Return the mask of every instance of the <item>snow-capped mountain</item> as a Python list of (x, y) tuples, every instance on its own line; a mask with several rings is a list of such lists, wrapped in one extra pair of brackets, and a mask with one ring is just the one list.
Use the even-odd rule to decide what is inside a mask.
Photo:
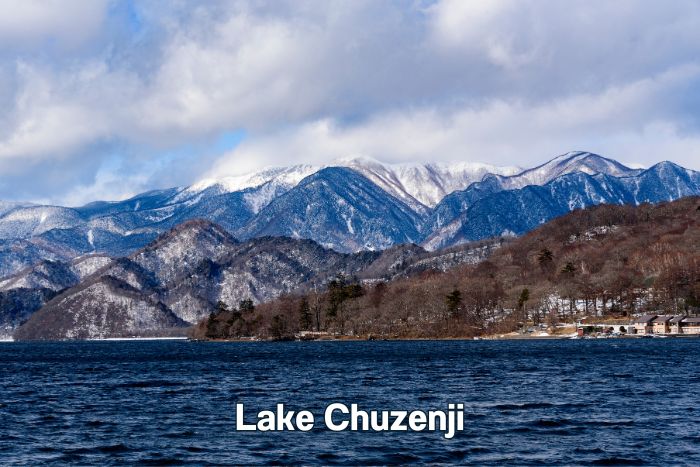
[(308, 176), (318, 171), (321, 167), (310, 165), (296, 165), (289, 167), (275, 167), (248, 174), (218, 178), (208, 178), (200, 181), (187, 188), (186, 193), (196, 194), (208, 189), (214, 189), (222, 193), (230, 193), (255, 188), (260, 189), (248, 191), (244, 198), (253, 214), (258, 212), (277, 196), (291, 189)]
[[(456, 190), (464, 189), (474, 182), (480, 181), (487, 174), (510, 176), (520, 173), (522, 169), (512, 166), (501, 167), (487, 164), (470, 162), (414, 164), (387, 164), (368, 157), (351, 157), (336, 160), (329, 164), (321, 166), (305, 165), (271, 168), (245, 175), (218, 178), (208, 178), (196, 183), (189, 188), (192, 193), (211, 187), (217, 187), (224, 192), (232, 192), (265, 185), (277, 187), (277, 191), (285, 191), (291, 189), (308, 176), (328, 167), (345, 167), (355, 170), (384, 190), (420, 212), (426, 212), (428, 208), (435, 206), (444, 196)], [(257, 207), (256, 212), (272, 200), (275, 196), (250, 198), (252, 203)], [(263, 192), (273, 191), (269, 189)]]
[[(518, 233), (542, 220), (523, 222), (514, 230), (494, 219), (512, 214), (513, 220), (528, 210), (527, 204), (492, 204), (490, 210), (484, 201), (501, 193), (524, 189), (529, 186), (546, 186), (561, 179), (562, 187), (557, 194), (557, 205), (572, 209), (580, 204), (576, 199), (585, 199), (584, 203), (661, 201), (700, 193), (695, 172), (667, 163), (659, 164), (652, 172), (632, 169), (610, 159), (587, 152), (570, 152), (537, 167), (520, 171), (513, 167), (500, 167), (470, 163), (446, 164), (385, 164), (365, 158), (339, 160), (326, 167), (303, 165), (269, 169), (243, 176), (204, 180), (191, 186), (150, 191), (119, 202), (94, 202), (81, 207), (42, 206), (25, 203), (0, 203), (0, 277), (15, 273), (42, 260), (67, 261), (90, 252), (122, 257), (146, 245), (162, 233), (188, 220), (199, 218), (215, 222), (239, 240), (266, 235), (283, 235), (310, 239), (342, 252), (383, 249), (398, 243), (422, 242), (431, 247), (454, 244), (464, 238), (479, 238), (511, 231)], [(606, 176), (624, 185), (624, 197), (615, 199), (610, 195), (581, 194), (582, 187), (563, 183), (570, 174), (582, 174), (591, 177)], [(485, 221), (477, 216), (493, 219), (493, 228), (476, 228)], [(549, 209), (544, 217), (558, 215), (559, 210)], [(478, 203), (485, 208), (471, 209)]]
[(635, 205), (675, 200), (686, 196), (700, 195), (700, 172), (691, 171), (669, 162), (663, 162), (634, 175), (617, 177), (602, 173), (589, 174), (579, 171), (562, 175), (543, 185), (528, 185), (519, 189), (495, 191), (483, 196), (472, 193), (475, 187), (471, 187), (463, 192), (455, 193), (442, 202), (450, 207), (437, 206), (434, 212), (455, 212), (451, 206), (461, 199), (464, 207), (454, 218), (431, 230), (422, 245), (429, 250), (476, 239), (507, 235), (521, 235), (550, 220), (573, 210), (599, 204), (622, 204)]
[[(630, 169), (614, 161), (589, 153), (568, 153), (538, 167), (510, 175), (487, 173), (478, 181), (471, 182), (486, 166), (467, 165), (451, 167), (437, 165), (389, 166), (365, 159), (344, 161), (345, 166), (324, 167), (298, 166), (255, 174), (243, 179), (148, 192), (120, 202), (98, 202), (75, 208), (9, 203), (0, 205), (0, 274), (5, 278), (0, 280), (0, 334), (7, 334), (32, 316), (22, 335), (64, 338), (151, 333), (189, 325), (208, 313), (218, 300), (234, 303), (243, 297), (263, 301), (341, 272), (373, 279), (482, 258), (489, 252), (450, 249), (472, 240), (524, 234), (549, 220), (573, 210), (602, 203), (634, 205), (667, 201), (700, 194), (700, 173), (664, 161), (646, 170)], [(461, 188), (442, 197), (433, 208), (430, 203), (455, 186)]]
[(81, 221), (77, 212), (73, 209), (50, 206), (28, 206), (10, 210), (3, 215), (0, 225), (0, 239), (29, 238), (54, 229), (68, 228)]
[(629, 168), (616, 161), (594, 154), (586, 152), (569, 152), (553, 159), (546, 163), (532, 169), (528, 169), (512, 176), (503, 176), (495, 174), (488, 174), (479, 182), (473, 184), (463, 190), (456, 190), (444, 197), (432, 211), (422, 228), (422, 232), (428, 235), (449, 224), (467, 210), (473, 204), (477, 201), (500, 191), (524, 188), (529, 185), (539, 186), (544, 185), (564, 175), (573, 173), (596, 174), (603, 174), (615, 177), (627, 177), (639, 174), (642, 170)]
[(445, 196), (454, 191), (464, 189), (473, 183), (481, 180), (485, 175), (490, 174), (505, 176), (515, 175), (523, 169), (516, 167), (501, 167), (480, 163), (463, 162), (450, 164), (440, 163), (418, 164), (385, 164), (369, 158), (353, 158), (337, 161), (336, 165), (352, 169), (360, 173), (381, 188), (407, 204), (418, 212), (427, 212), (428, 208), (432, 208)]
[(234, 176), (229, 176), (221, 178), (206, 178), (190, 186), (189, 190), (193, 192), (198, 192), (203, 190), (212, 186), (217, 186), (224, 191), (228, 192), (237, 191), (259, 186), (269, 182), (274, 182), (279, 185), (294, 186), (307, 176), (318, 171), (322, 167), (311, 165), (295, 165), (288, 167), (273, 167), (264, 169), (260, 171)]
[(263, 236), (286, 236), (294, 238), (310, 238), (327, 247), (346, 252), (383, 249), (398, 243), (410, 243), (419, 241), (418, 227), (422, 218), (405, 203), (389, 194), (355, 171), (340, 167), (330, 167), (322, 170), (304, 179), (300, 184), (274, 200), (267, 206), (245, 227), (237, 233), (242, 239)]
[(42, 260), (38, 263), (0, 281), (0, 338), (10, 338), (18, 326), (27, 320), (31, 314), (40, 308), (49, 300), (65, 289), (76, 285), (84, 278), (112, 262), (111, 258), (99, 255), (90, 255), (78, 258), (70, 262), (47, 260)]
[(576, 172), (580, 172), (591, 175), (600, 173), (616, 177), (632, 176), (638, 174), (642, 170), (629, 168), (618, 162), (592, 153), (580, 151), (573, 151), (559, 156), (537, 167), (523, 171), (511, 176), (502, 176), (494, 172), (493, 181), (502, 189), (511, 189), (522, 188), (528, 185), (543, 185), (563, 175)]

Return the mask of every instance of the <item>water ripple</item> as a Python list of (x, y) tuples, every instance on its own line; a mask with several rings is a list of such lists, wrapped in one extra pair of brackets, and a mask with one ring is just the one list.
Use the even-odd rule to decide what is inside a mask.
[[(363, 342), (237, 343), (141, 342), (0, 343), (0, 454), (3, 465), (70, 464), (107, 465), (300, 464), (373, 465), (417, 463), (475, 465), (700, 465), (700, 421), (696, 416), (700, 391), (697, 358), (700, 353), (700, 340), (669, 340), (468, 342)], [(465, 430), (449, 440), (434, 432), (398, 433), (333, 433), (323, 426), (323, 409), (331, 402), (358, 403), (364, 409), (446, 409), (448, 402), (465, 403)], [(311, 432), (235, 432), (235, 402), (244, 402), (249, 414), (283, 403), (291, 410), (311, 409), (318, 424)]]

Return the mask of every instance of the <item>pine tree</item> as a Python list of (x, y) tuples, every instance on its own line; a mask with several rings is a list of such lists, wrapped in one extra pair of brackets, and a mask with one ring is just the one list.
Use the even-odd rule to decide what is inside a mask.
[(518, 300), (518, 308), (519, 310), (523, 310), (526, 303), (529, 299), (529, 290), (528, 288), (524, 288), (521, 292), (520, 296)]
[(242, 313), (252, 313), (255, 309), (254, 302), (250, 299), (244, 299), (239, 302), (239, 311)]
[(546, 266), (552, 262), (554, 258), (553, 253), (549, 249), (545, 247), (539, 252), (538, 259), (538, 263), (542, 266)]
[(229, 311), (229, 309), (226, 303), (220, 300), (220, 301), (217, 302), (216, 309), (216, 313), (217, 315), (223, 313), (225, 313)]
[(284, 316), (278, 314), (272, 317), (271, 323), (268, 330), (272, 338), (276, 340), (281, 340), (287, 337), (287, 329), (286, 322)]
[(213, 311), (209, 316), (206, 325), (206, 338), (214, 338), (218, 337), (216, 315)]
[(328, 284), (327, 296), (328, 300), (328, 304), (326, 312), (327, 316), (331, 318), (335, 318), (339, 315), (343, 316), (343, 305), (345, 301), (363, 296), (364, 290), (361, 284), (354, 277), (352, 282), (348, 283), (347, 279), (343, 274), (339, 274), (335, 279), (331, 280)]
[(461, 306), (462, 302), (462, 297), (461, 293), (458, 289), (454, 289), (453, 291), (446, 296), (446, 301), (448, 312), (454, 317)]
[(341, 305), (345, 298), (346, 281), (344, 275), (340, 274), (328, 283), (328, 288), (327, 292), (328, 300), (327, 316), (332, 318), (336, 316)]
[(576, 270), (576, 269), (575, 265), (571, 262), (567, 262), (563, 269), (562, 268), (562, 273), (566, 274), (567, 275), (573, 276)]
[(310, 307), (307, 297), (303, 297), (300, 303), (299, 308), (299, 319), (300, 329), (305, 331), (311, 327), (312, 323), (312, 319)]

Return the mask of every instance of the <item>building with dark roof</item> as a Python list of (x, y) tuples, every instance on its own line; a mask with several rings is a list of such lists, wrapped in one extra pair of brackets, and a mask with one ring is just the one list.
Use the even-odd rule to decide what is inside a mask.
[(669, 323), (670, 325), (670, 332), (674, 334), (678, 334), (681, 333), (681, 324), (680, 324), (686, 317), (682, 315), (678, 316), (676, 316), (671, 319)]
[(631, 326), (634, 330), (636, 334), (652, 334), (654, 329), (653, 326), (653, 320), (659, 315), (643, 315), (643, 316), (636, 318), (633, 322)]
[(680, 323), (679, 334), (689, 334), (700, 335), (700, 317), (685, 317)]
[(654, 334), (668, 334), (670, 331), (670, 321), (675, 317), (668, 315), (659, 315), (651, 321), (652, 326), (652, 330)]

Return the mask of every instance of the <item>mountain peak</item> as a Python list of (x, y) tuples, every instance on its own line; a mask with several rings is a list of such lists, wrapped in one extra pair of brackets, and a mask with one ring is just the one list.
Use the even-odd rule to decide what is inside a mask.
[(501, 167), (482, 163), (465, 161), (446, 163), (433, 162), (429, 163), (405, 163), (387, 164), (365, 156), (338, 161), (361, 174), (387, 192), (408, 205), (419, 214), (425, 214), (429, 208), (434, 207), (449, 193), (467, 188), (470, 184), (478, 181), (488, 174), (497, 174), (503, 176), (509, 176), (518, 173), (522, 170), (516, 167)]
[(579, 171), (591, 175), (599, 173), (616, 176), (624, 175), (634, 170), (614, 160), (601, 156), (597, 154), (583, 151), (573, 151), (559, 156), (540, 166), (531, 170), (540, 170), (545, 169), (551, 171), (560, 171), (559, 175), (568, 172)]
[[(530, 186), (544, 186), (563, 175), (562, 183), (596, 186), (587, 191), (575, 191), (576, 199), (568, 199), (565, 207), (578, 206), (594, 192), (600, 193), (591, 202), (641, 202), (672, 199), (700, 192), (700, 174), (663, 161), (647, 171), (628, 167), (615, 161), (587, 151), (571, 151), (528, 170), (465, 161), (446, 163), (435, 162), (386, 164), (366, 156), (341, 159), (331, 166), (299, 165), (266, 169), (252, 174), (221, 180), (214, 184), (150, 191), (122, 201), (94, 203), (78, 208), (0, 203), (0, 275), (15, 273), (44, 259), (70, 261), (77, 256), (94, 252), (115, 256), (131, 255), (155, 240), (172, 246), (172, 250), (201, 248), (214, 253), (218, 242), (236, 242), (231, 235), (241, 238), (269, 234), (279, 234), (313, 239), (344, 251), (383, 248), (398, 242), (420, 240), (430, 232), (443, 228), (478, 201), (502, 191), (515, 190)], [(222, 226), (225, 232), (200, 221), (184, 224), (172, 231), (168, 230), (189, 219), (206, 219)], [(265, 210), (277, 200), (295, 204)], [(505, 204), (496, 209), (508, 211), (514, 208)], [(571, 190), (558, 184), (556, 190)], [(337, 235), (327, 229), (338, 229)], [(280, 225), (284, 219), (290, 225)]]
[[(353, 155), (335, 159), (327, 165), (296, 165), (288, 167), (272, 167), (248, 174), (217, 178), (207, 178), (196, 183), (186, 190), (189, 195), (216, 187), (222, 193), (242, 190), (270, 185), (270, 189), (265, 191), (280, 194), (294, 187), (307, 177), (323, 169), (331, 167), (345, 167), (361, 174), (390, 194), (406, 203), (416, 212), (424, 214), (429, 207), (433, 207), (446, 195), (454, 191), (464, 189), (474, 182), (479, 181), (488, 174), (496, 174), (502, 176), (511, 176), (523, 171), (519, 167), (511, 166), (502, 167), (484, 163), (467, 161), (418, 163), (420, 162), (387, 163), (365, 155)], [(257, 204), (263, 207), (270, 199), (265, 198)]]
[(510, 177), (497, 177), (503, 189), (513, 189), (522, 188), (529, 185), (543, 185), (556, 178), (569, 173), (580, 172), (590, 175), (601, 174), (617, 177), (636, 175), (642, 171), (636, 169), (632, 169), (616, 161), (596, 154), (584, 151), (571, 151), (556, 157), (543, 164)]
[(422, 219), (408, 205), (385, 191), (359, 172), (345, 167), (327, 167), (306, 178), (297, 186), (274, 200), (260, 212), (252, 222), (239, 232), (241, 239), (271, 235), (313, 239), (323, 246), (346, 252), (382, 249), (397, 243), (403, 243), (418, 240), (417, 226)]
[(388, 165), (374, 158), (364, 155), (358, 155), (354, 156), (350, 156), (342, 157), (336, 159), (329, 165), (334, 166), (352, 167), (353, 166), (383, 166)]
[(317, 171), (321, 167), (307, 164), (299, 164), (297, 165), (282, 167), (268, 167), (258, 171), (240, 175), (228, 176), (220, 178), (205, 178), (192, 185), (189, 190), (194, 192), (203, 190), (213, 186), (219, 186), (223, 192), (232, 192), (260, 186), (266, 183), (273, 182), (280, 184), (289, 185), (290, 188), (294, 186), (305, 177)]
[(681, 171), (685, 172), (690, 171), (673, 162), (669, 161), (662, 161), (647, 169), (650, 171)]
[(555, 157), (546, 163), (545, 164), (551, 163), (556, 161), (557, 162), (576, 160), (584, 159), (590, 157), (596, 159), (596, 158), (607, 159), (597, 154), (586, 151), (577, 151), (570, 151)]
[(161, 235), (149, 245), (145, 247), (145, 250), (151, 250), (162, 247), (163, 245), (171, 243), (186, 243), (190, 242), (190, 246), (193, 247), (201, 242), (227, 244), (233, 244), (238, 242), (235, 238), (220, 226), (208, 220), (202, 219), (190, 219), (174, 227)]

